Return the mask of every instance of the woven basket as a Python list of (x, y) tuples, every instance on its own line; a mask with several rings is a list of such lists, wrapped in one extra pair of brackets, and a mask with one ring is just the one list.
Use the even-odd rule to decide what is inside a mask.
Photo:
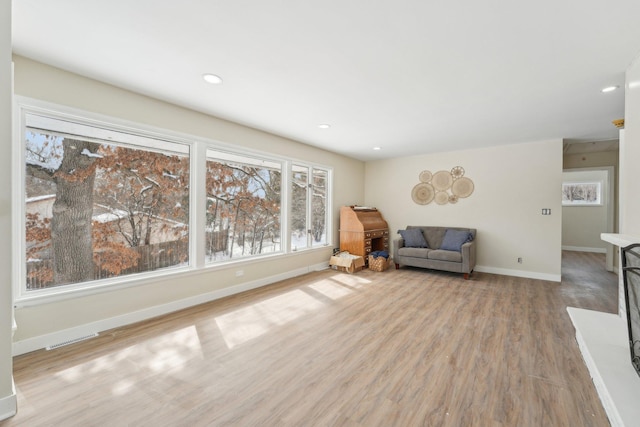
[(369, 255), (368, 259), (369, 269), (373, 271), (381, 272), (386, 270), (387, 269), (389, 265), (389, 261), (388, 259), (381, 256), (379, 256), (375, 258), (373, 256)]

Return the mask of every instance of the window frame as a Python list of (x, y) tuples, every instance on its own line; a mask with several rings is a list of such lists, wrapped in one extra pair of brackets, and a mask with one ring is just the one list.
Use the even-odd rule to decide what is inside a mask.
[[(289, 203), (288, 210), (290, 220), (288, 230), (289, 246), (289, 250), (293, 252), (305, 251), (311, 248), (308, 228), (310, 221), (310, 213), (309, 204), (310, 206), (309, 193), (312, 166), (302, 164), (298, 162), (292, 162), (290, 178), (287, 183), (287, 185), (290, 196), (291, 203)], [(306, 169), (305, 206), (305, 228), (304, 232), (306, 237), (306, 246), (302, 247), (293, 246), (293, 222), (294, 218), (293, 211), (294, 206), (293, 201), (294, 194), (293, 187), (293, 183), (294, 177), (297, 172), (293, 168), (302, 168)]]
[[(14, 98), (14, 116), (12, 160), (12, 236), (13, 246), (16, 250), (12, 264), (12, 274), (14, 286), (14, 306), (21, 307), (40, 304), (126, 288), (152, 284), (158, 281), (227, 269), (232, 265), (249, 265), (269, 258), (293, 256), (311, 251), (325, 250), (333, 243), (333, 168), (325, 165), (286, 157), (249, 148), (154, 126), (17, 95)], [(189, 217), (187, 221), (189, 229), (189, 262), (187, 266), (180, 266), (84, 282), (26, 291), (26, 237), (25, 142), (26, 117), (30, 113), (54, 119), (70, 121), (78, 124), (188, 146), (189, 156)], [(207, 149), (253, 158), (281, 163), (281, 207), (280, 212), (281, 250), (275, 253), (261, 254), (216, 262), (205, 262), (206, 188), (206, 173)], [(326, 225), (326, 244), (304, 248), (293, 251), (291, 247), (291, 192), (290, 187), (293, 164), (326, 171), (327, 176)]]
[[(288, 229), (286, 221), (287, 217), (283, 212), (283, 206), (287, 206), (289, 201), (288, 193), (284, 188), (287, 182), (285, 180), (288, 174), (284, 172), (290, 168), (289, 162), (285, 159), (274, 156), (267, 156), (263, 154), (252, 153), (248, 151), (242, 152), (235, 150), (224, 149), (216, 146), (208, 145), (205, 151), (205, 166), (207, 161), (219, 161), (233, 163), (240, 165), (259, 166), (259, 162), (275, 164), (279, 166), (280, 178), (280, 217), (279, 221), (280, 231), (280, 249), (272, 253), (262, 253), (222, 260), (206, 261), (206, 249), (205, 252), (205, 266), (217, 265), (221, 265), (272, 256), (283, 255), (288, 253), (284, 233)], [(218, 158), (209, 155), (209, 151), (215, 152), (221, 155), (220, 157), (227, 156), (241, 158), (235, 160)], [(242, 162), (250, 159), (256, 160), (256, 165), (251, 165), (250, 161)], [(205, 198), (206, 196), (206, 174), (205, 176)], [(206, 216), (206, 201), (205, 204), (205, 210), (203, 215)], [(266, 166), (267, 169), (272, 167)]]
[[(328, 246), (332, 240), (331, 211), (332, 187), (332, 169), (307, 162), (296, 161), (292, 161), (291, 166), (291, 177), (287, 186), (293, 197), (292, 182), (293, 184), (293, 168), (305, 168), (307, 177), (305, 212), (306, 232), (307, 242), (305, 247), (299, 248), (289, 248), (293, 252), (299, 252)], [(314, 193), (313, 189), (314, 173), (317, 170), (326, 172), (326, 189), (325, 216), (325, 243), (321, 244), (314, 244), (313, 238), (311, 233), (313, 221), (313, 205)], [(293, 208), (293, 203), (289, 203), (289, 213), (291, 218), (293, 218), (292, 210)], [(290, 239), (293, 230), (290, 222), (288, 229), (288, 234)]]
[[(24, 304), (35, 301), (47, 302), (58, 299), (62, 296), (75, 296), (89, 292), (124, 287), (133, 283), (146, 282), (156, 278), (192, 270), (194, 265), (190, 255), (194, 253), (193, 216), (187, 218), (189, 242), (189, 262), (187, 266), (179, 266), (151, 271), (83, 282), (67, 284), (40, 289), (26, 290), (26, 230), (25, 217), (26, 213), (25, 168), (25, 132), (27, 128), (27, 115), (41, 116), (51, 120), (67, 121), (84, 126), (131, 135), (138, 142), (126, 144), (116, 142), (113, 144), (134, 148), (138, 147), (158, 151), (152, 144), (146, 146), (141, 143), (145, 137), (171, 145), (176, 144), (187, 147), (189, 162), (189, 184), (191, 188), (195, 183), (195, 170), (194, 157), (195, 141), (177, 133), (127, 121), (28, 98), (16, 96), (15, 108), (16, 122), (14, 129), (14, 145), (17, 149), (13, 150), (12, 175), (14, 181), (13, 190), (13, 239), (18, 255), (12, 264), (15, 287), (14, 292), (14, 302)], [(193, 192), (189, 193), (189, 211), (194, 208)]]
[[(562, 186), (562, 207), (599, 207), (604, 205), (604, 183), (599, 180), (590, 180), (588, 181), (563, 181)], [(592, 201), (578, 200), (566, 200), (564, 197), (564, 190), (568, 187), (574, 187), (577, 186), (595, 186), (596, 194), (596, 200)]]
[[(322, 170), (326, 172), (325, 216), (324, 220), (325, 222), (325, 243), (323, 244), (314, 245), (312, 238), (310, 249), (325, 247), (331, 245), (332, 239), (332, 225), (331, 218), (332, 206), (331, 202), (332, 198), (332, 172), (330, 169), (316, 165), (312, 165), (311, 170), (311, 184), (313, 187), (313, 176), (314, 170)], [(313, 214), (312, 210), (313, 204), (313, 190), (311, 186), (309, 198), (309, 215), (310, 223), (312, 226), (313, 220)]]

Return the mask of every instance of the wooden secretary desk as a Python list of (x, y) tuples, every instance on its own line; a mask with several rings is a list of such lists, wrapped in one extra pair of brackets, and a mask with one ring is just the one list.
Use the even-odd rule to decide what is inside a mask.
[(343, 206), (340, 210), (340, 251), (347, 251), (352, 254), (362, 256), (368, 267), (368, 256), (371, 251), (389, 251), (389, 234), (388, 225), (380, 213), (376, 208), (353, 206)]

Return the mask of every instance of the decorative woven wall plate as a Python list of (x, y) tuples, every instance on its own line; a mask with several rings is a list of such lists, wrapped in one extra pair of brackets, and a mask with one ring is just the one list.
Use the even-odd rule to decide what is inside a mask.
[(430, 183), (432, 179), (432, 175), (433, 176), (431, 172), (427, 170), (423, 171), (422, 171), (419, 176), (419, 180), (424, 183)]
[(436, 204), (441, 205), (447, 204), (449, 200), (449, 196), (448, 192), (444, 191), (438, 191), (435, 196), (435, 200)]
[(418, 177), (420, 182), (413, 187), (411, 196), (415, 204), (424, 205), (431, 203), (434, 199), (436, 204), (441, 205), (458, 203), (459, 199), (468, 197), (474, 192), (474, 182), (469, 178), (464, 176), (466, 172), (462, 166), (455, 166), (449, 171), (443, 170), (433, 173), (427, 169), (420, 172)]
[(412, 198), (415, 203), (420, 205), (424, 205), (429, 204), (433, 200), (435, 193), (434, 189), (432, 185), (427, 183), (420, 183), (415, 185), (412, 191)]
[(474, 190), (474, 185), (471, 179), (466, 177), (462, 177), (454, 181), (452, 185), (451, 190), (452, 194), (457, 196), (461, 198), (465, 198), (470, 196)]
[(438, 171), (433, 175), (432, 182), (433, 187), (438, 191), (444, 191), (448, 190), (451, 186), (453, 182), (453, 177), (449, 171)]

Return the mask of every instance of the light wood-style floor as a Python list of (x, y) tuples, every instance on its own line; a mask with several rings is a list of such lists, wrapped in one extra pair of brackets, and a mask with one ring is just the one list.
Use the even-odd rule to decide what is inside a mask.
[(610, 312), (617, 312), (617, 276), (604, 271), (604, 255), (567, 252), (563, 255), (563, 282), (556, 283), (475, 272), (467, 282), (460, 275), (407, 268), (376, 273), (368, 270), (352, 275), (326, 270), (138, 324), (102, 333), (98, 338), (50, 351), (40, 351), (17, 357), (14, 366), (19, 408), (17, 415), (2, 426), (510, 426), (605, 426), (609, 424), (575, 340), (575, 332), (565, 308), (571, 306)]

